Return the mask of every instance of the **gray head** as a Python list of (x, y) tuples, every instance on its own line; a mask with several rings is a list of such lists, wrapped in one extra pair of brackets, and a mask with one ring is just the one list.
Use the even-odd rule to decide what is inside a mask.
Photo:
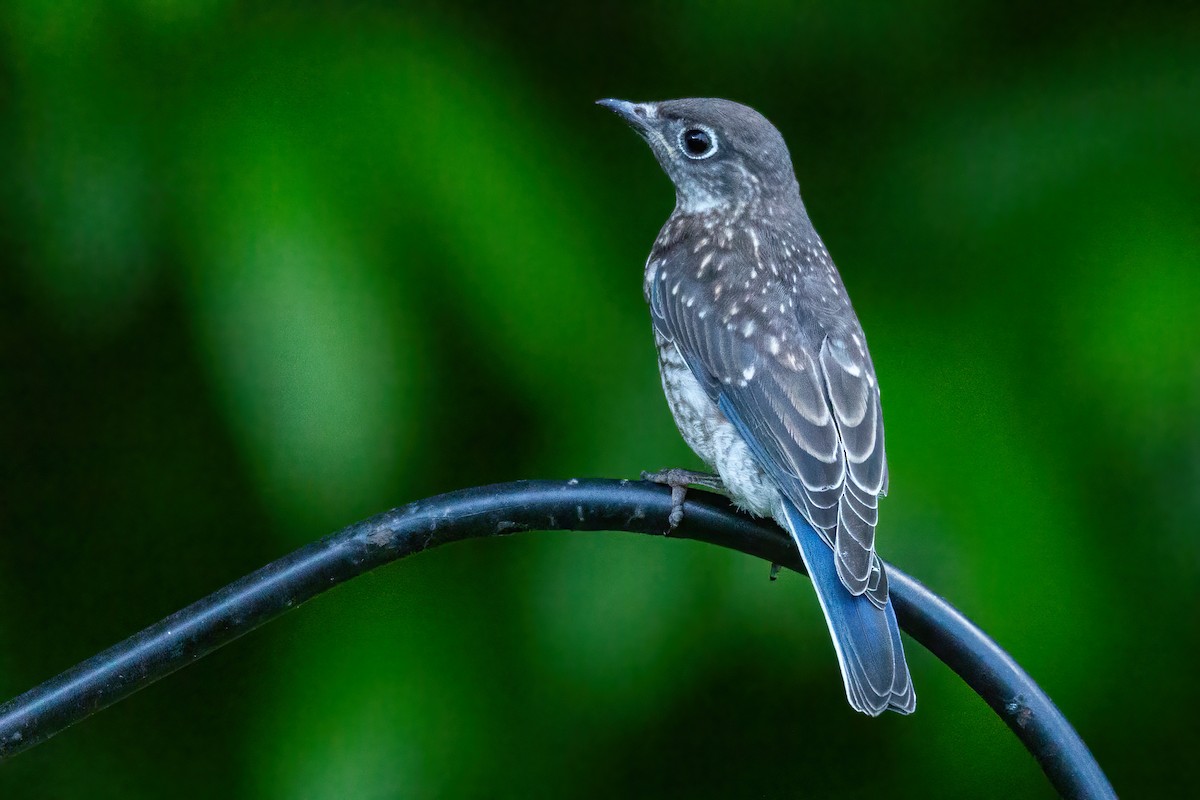
[(639, 103), (610, 99), (597, 102), (618, 114), (646, 140), (676, 188), (678, 210), (688, 213), (744, 206), (758, 200), (799, 203), (798, 188), (787, 149), (782, 137), (772, 124), (754, 109), (728, 100), (711, 97)]

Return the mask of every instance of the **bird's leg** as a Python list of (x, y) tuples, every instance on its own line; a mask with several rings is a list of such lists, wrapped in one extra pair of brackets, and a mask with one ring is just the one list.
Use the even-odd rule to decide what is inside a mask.
[(688, 485), (696, 485), (721, 492), (725, 492), (725, 487), (720, 477), (714, 474), (678, 468), (670, 468), (654, 472), (642, 472), (641, 476), (643, 480), (665, 485), (671, 487), (672, 509), (669, 516), (670, 530), (674, 530), (683, 519), (683, 507)]
[(776, 581), (778, 574), (782, 568), (782, 565), (778, 563), (772, 563), (770, 568), (769, 579), (771, 581)]

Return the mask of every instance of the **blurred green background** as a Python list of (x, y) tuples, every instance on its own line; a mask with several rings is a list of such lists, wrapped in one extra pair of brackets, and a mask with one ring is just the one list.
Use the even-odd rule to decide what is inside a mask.
[[(398, 4), (136, 0), (109, 3), (8, 0), (0, 13), (0, 696), (12, 696), (291, 549), (381, 509), (454, 488), (525, 477), (618, 476), (695, 461), (675, 432), (661, 395), (641, 287), (641, 265), (674, 197), (644, 144), (592, 101), (716, 94), (755, 105), (784, 131), (811, 214), (840, 267), (868, 333), (884, 391), (893, 489), (881, 515), (881, 552), (966, 611), (1024, 665), (1074, 721), (1119, 790), (1133, 797), (1195, 792), (1200, 492), (1200, 19), (1195, 4), (977, 2), (863, 3)], [(468, 543), (429, 553), (351, 583), (0, 768), (3, 797), (797, 797), (1051, 796), (1038, 768), (1003, 725), (948, 669), (909, 641), (919, 713), (869, 720), (848, 710), (818, 605), (802, 578), (767, 582), (767, 564), (695, 543), (561, 532)]]

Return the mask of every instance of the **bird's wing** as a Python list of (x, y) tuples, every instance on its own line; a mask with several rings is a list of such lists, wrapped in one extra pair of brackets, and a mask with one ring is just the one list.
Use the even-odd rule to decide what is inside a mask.
[(749, 302), (730, 315), (731, 304), (714, 302), (710, 285), (688, 281), (693, 271), (667, 256), (647, 287), (654, 325), (660, 334), (673, 341), (694, 375), (717, 405), (740, 420), (744, 437), (762, 466), (835, 552), (838, 575), (851, 594), (866, 595), (881, 609), (887, 598), (886, 576), (873, 547), (879, 495), (886, 490), (886, 462), (879, 393), (869, 358), (842, 338), (802, 336), (799, 324), (781, 325), (759, 306)]

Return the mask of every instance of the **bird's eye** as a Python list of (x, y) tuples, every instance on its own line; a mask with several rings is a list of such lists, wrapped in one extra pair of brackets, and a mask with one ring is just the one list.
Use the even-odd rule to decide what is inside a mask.
[(696, 160), (708, 158), (717, 151), (717, 143), (715, 134), (710, 129), (700, 128), (688, 128), (681, 132), (679, 139), (680, 148), (687, 157)]

